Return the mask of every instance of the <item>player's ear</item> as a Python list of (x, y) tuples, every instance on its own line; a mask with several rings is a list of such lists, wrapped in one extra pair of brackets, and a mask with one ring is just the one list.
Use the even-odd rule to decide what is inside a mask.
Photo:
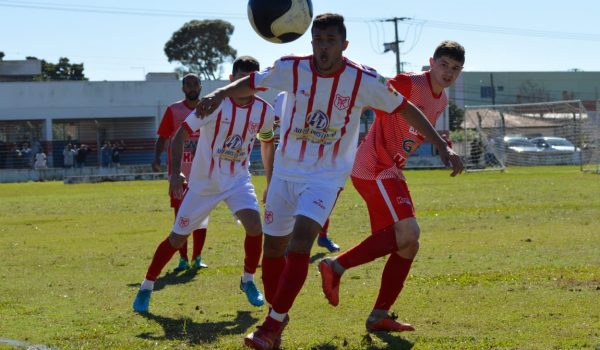
[(229, 79), (232, 83), (234, 81), (234, 77), (233, 74), (231, 74), (229, 75)]
[(344, 40), (343, 45), (343, 49), (341, 50), (346, 50), (348, 46), (349, 42), (348, 40)]
[(433, 66), (435, 62), (435, 59), (432, 57), (429, 58), (429, 63), (430, 67), (434, 67)]

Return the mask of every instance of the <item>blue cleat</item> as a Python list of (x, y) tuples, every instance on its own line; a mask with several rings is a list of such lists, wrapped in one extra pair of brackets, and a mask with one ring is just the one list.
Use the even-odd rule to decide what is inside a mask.
[(203, 262), (201, 258), (201, 256), (198, 256), (194, 259), (193, 266), (196, 269), (206, 268), (209, 266)]
[(184, 271), (190, 268), (190, 266), (189, 262), (185, 259), (180, 257), (179, 263), (177, 267), (174, 270), (174, 272), (179, 272)]
[(260, 306), (264, 305), (264, 298), (262, 293), (258, 289), (254, 281), (249, 281), (244, 283), (240, 280), (240, 289), (245, 293), (248, 300), (253, 306)]
[(318, 237), (318, 238), (317, 242), (318, 246), (323, 247), (329, 250), (329, 252), (335, 252), (340, 251), (340, 246), (336, 244), (327, 236), (321, 236), (323, 237)]
[(135, 299), (133, 303), (133, 310), (136, 312), (143, 313), (148, 312), (151, 294), (152, 294), (152, 290), (148, 289), (140, 289), (137, 294)]

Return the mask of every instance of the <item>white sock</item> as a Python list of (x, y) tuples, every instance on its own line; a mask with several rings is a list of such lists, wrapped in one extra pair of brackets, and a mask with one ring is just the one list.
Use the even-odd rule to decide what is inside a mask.
[(288, 313), (277, 313), (272, 308), (269, 314), (270, 317), (280, 322), (283, 322), (287, 314)]
[(250, 281), (254, 281), (254, 275), (246, 272), (245, 271), (242, 277), (242, 282), (245, 283), (249, 282)]
[(143, 279), (145, 280), (141, 283), (140, 290), (153, 290), (154, 285), (154, 281), (150, 281), (146, 279)]

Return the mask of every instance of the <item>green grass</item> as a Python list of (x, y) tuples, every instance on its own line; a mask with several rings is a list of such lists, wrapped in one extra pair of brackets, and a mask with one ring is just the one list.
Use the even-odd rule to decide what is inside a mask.
[[(374, 302), (384, 259), (348, 271), (342, 282), (339, 307), (330, 307), (321, 293), (315, 261), (324, 255), (322, 248), (314, 248), (308, 279), (290, 314), (292, 319), (282, 339), (286, 349), (600, 349), (600, 176), (581, 173), (574, 167), (541, 167), (533, 168), (511, 168), (503, 173), (470, 173), (451, 179), (446, 171), (407, 171), (407, 175), (422, 231), (421, 249), (395, 308), (401, 319), (416, 325), (417, 332), (400, 334), (366, 334), (363, 323)], [(203, 259), (211, 266), (195, 274), (172, 275), (175, 259), (170, 262), (154, 293), (149, 316), (132, 313), (130, 306), (155, 249), (171, 228), (172, 212), (168, 205), (166, 181), (65, 185), (59, 182), (0, 184), (0, 337), (65, 349), (240, 349), (242, 337), (263, 320), (266, 310), (249, 306), (238, 288), (242, 265), (243, 230), (221, 204), (211, 217)], [(351, 185), (347, 185), (333, 213), (330, 233), (346, 249), (368, 235), (369, 223), (365, 205)], [(259, 194), (264, 186), (264, 177), (254, 178)]]

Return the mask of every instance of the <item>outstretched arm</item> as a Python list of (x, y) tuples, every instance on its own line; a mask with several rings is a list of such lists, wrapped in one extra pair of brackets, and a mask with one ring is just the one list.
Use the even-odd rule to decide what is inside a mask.
[(446, 142), (438, 133), (433, 126), (420, 110), (413, 105), (409, 100), (404, 108), (400, 110), (401, 114), (407, 121), (427, 138), (430, 142), (436, 146), (439, 151), (440, 158), (445, 166), (451, 166), (453, 170), (450, 176), (455, 176), (461, 173), (464, 167), (460, 157), (450, 148)]
[(252, 75), (250, 75), (233, 82), (223, 87), (216, 90), (201, 98), (196, 109), (196, 115), (204, 117), (210, 114), (217, 109), (225, 97), (247, 97), (255, 94), (256, 92), (251, 85), (251, 81)]

